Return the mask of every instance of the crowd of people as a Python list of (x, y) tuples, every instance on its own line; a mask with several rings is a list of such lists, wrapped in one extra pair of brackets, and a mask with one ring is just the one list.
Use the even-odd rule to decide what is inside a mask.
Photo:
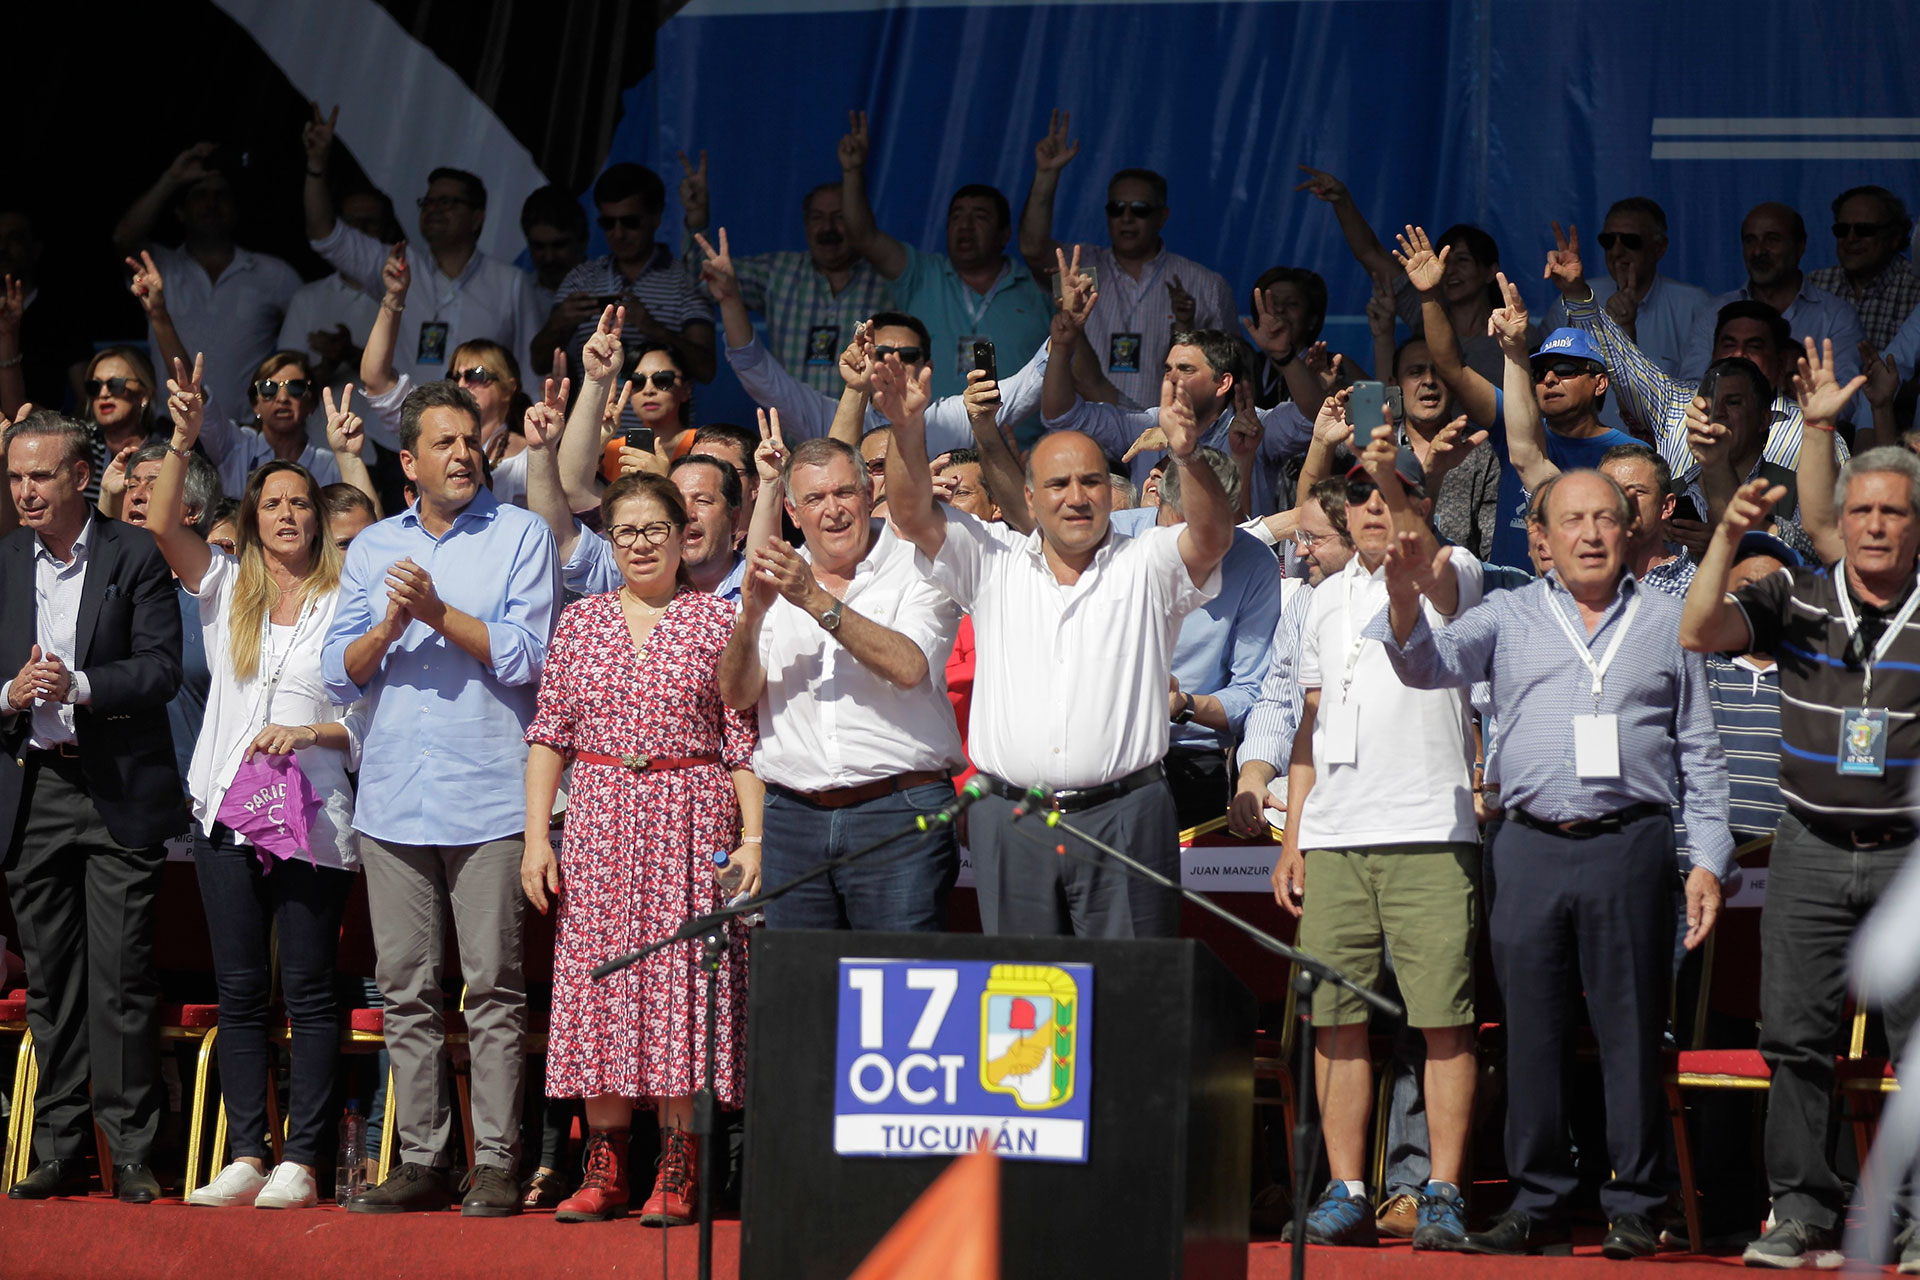
[[(1051, 857), (1018, 820), (1037, 805), (1174, 878), (1183, 830), (1282, 835), (1272, 883), (1306, 950), (1366, 984), (1395, 983), (1417, 1048), (1420, 1175), (1366, 1185), (1373, 1064), (1366, 1006), (1325, 986), (1312, 1001), (1330, 1182), (1294, 1230), (1317, 1243), (1531, 1254), (1565, 1242), (1576, 1181), (1563, 1085), (1575, 991), (1596, 1035), (1606, 1104), (1608, 1256), (1651, 1255), (1673, 1202), (1660, 1061), (1673, 972), (1716, 926), (1738, 843), (1772, 835), (1758, 1041), (1772, 1072), (1764, 1153), (1774, 1212), (1748, 1263), (1832, 1265), (1848, 1193), (1827, 1141), (1849, 939), (1915, 843), (1920, 742), (1920, 447), (1909, 434), (1920, 312), (1905, 203), (1875, 185), (1833, 199), (1833, 267), (1802, 271), (1812, 237), (1797, 210), (1764, 203), (1739, 228), (1747, 278), (1723, 294), (1665, 277), (1666, 214), (1635, 194), (1604, 211), (1601, 279), (1577, 227), (1551, 227), (1544, 325), (1481, 227), (1377, 235), (1335, 175), (1306, 169), (1300, 199), (1324, 201), (1372, 286), (1368, 363), (1326, 350), (1327, 263), (1274, 265), (1238, 295), (1221, 275), (1167, 247), (1173, 192), (1148, 168), (1111, 175), (1105, 245), (1064, 245), (1051, 232), (1060, 176), (1079, 150), (1064, 113), (1051, 119), (1021, 213), (987, 185), (953, 193), (943, 247), (907, 245), (877, 226), (863, 173), (875, 122), (852, 112), (831, 179), (801, 196), (803, 248), (737, 252), (708, 195), (708, 154), (681, 158), (679, 245), (660, 241), (666, 182), (636, 163), (610, 165), (590, 191), (609, 253), (589, 261), (583, 199), (546, 187), (522, 207), (531, 272), (480, 250), (485, 184), (456, 167), (427, 173), (411, 238), (384, 194), (335, 186), (332, 118), (313, 108), (298, 217), (333, 275), (314, 282), (237, 243), (234, 190), (210, 144), (186, 149), (115, 229), (146, 343), (43, 324), (33, 210), (0, 208), (0, 393), (8, 489), (0, 573), (6, 870), (40, 1068), (27, 1199), (81, 1191), (97, 1121), (124, 1201), (158, 1196), (155, 906), (166, 841), (187, 837), (213, 946), (231, 1160), (190, 1202), (292, 1209), (318, 1202), (339, 1074), (335, 971), (349, 890), (365, 875), (397, 1137), (393, 1172), (351, 1208), (687, 1221), (700, 1168), (692, 1097), (711, 1068), (722, 1107), (742, 1104), (752, 929), (736, 919), (717, 981), (714, 1064), (705, 1061), (706, 980), (694, 947), (672, 947), (602, 982), (590, 969), (766, 889), (765, 928), (942, 931), (965, 854), (987, 933), (1150, 939), (1179, 931), (1176, 895), (1103, 857)], [(1464, 1175), (1477, 1084), (1475, 955), (1484, 933), (1505, 1012), (1507, 1207), (1470, 1232)], [(557, 918), (542, 1092), (584, 1104), (584, 1176), (519, 1148), (530, 1016), (521, 929), (528, 909)], [(453, 1184), (443, 961), (451, 919), (471, 1063), (470, 1168)], [(704, 421), (695, 397), (723, 359), (761, 410), (754, 425)], [(276, 994), (291, 1030), (285, 1143), (267, 1140)], [(632, 1149), (633, 1116), (652, 1108), (662, 1136), (657, 1160)], [(1896, 1056), (1920, 1004), (1884, 1011)]]

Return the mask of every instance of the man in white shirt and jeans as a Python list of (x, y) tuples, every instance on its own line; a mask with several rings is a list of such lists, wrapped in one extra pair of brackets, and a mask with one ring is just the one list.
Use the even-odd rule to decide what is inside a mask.
[[(1470, 773), (1474, 753), (1465, 690), (1415, 690), (1402, 683), (1380, 643), (1360, 634), (1387, 601), (1386, 560), (1396, 550), (1432, 567), (1422, 605), (1437, 628), (1482, 598), (1482, 565), (1457, 545), (1437, 561), (1422, 470), (1410, 449), (1397, 450), (1382, 433), (1348, 475), (1346, 522), (1356, 556), (1314, 593), (1303, 632), (1298, 672), (1306, 700), (1290, 760), (1287, 834), (1273, 880), (1280, 905), (1301, 919), (1299, 945), (1366, 987), (1376, 984), (1389, 952), (1409, 1021), (1427, 1040), (1425, 1087), (1432, 1172), (1419, 1203), (1413, 1248), (1456, 1249), (1466, 1236), (1460, 1183), (1474, 1087), (1473, 966), (1480, 850)], [(1364, 1184), (1372, 1082), (1367, 1005), (1348, 993), (1322, 985), (1312, 1001), (1325, 1140), (1332, 1179), (1303, 1224), (1310, 1243), (1371, 1246), (1376, 1240), (1375, 1212)]]
[[(1093, 863), (1060, 856), (1011, 829), (1013, 801), (1034, 786), (1076, 827), (1171, 877), (1178, 876), (1178, 823), (1162, 762), (1167, 750), (1171, 653), (1183, 618), (1220, 591), (1219, 565), (1233, 542), (1232, 502), (1199, 452), (1200, 432), (1186, 389), (1170, 379), (1162, 385), (1160, 418), (1172, 464), (1182, 468), (1184, 526), (1151, 528), (1131, 538), (1109, 528), (1112, 491), (1100, 446), (1078, 431), (1056, 431), (1043, 438), (1029, 455), (1024, 488), (1004, 485), (995, 493), (1007, 525), (991, 525), (933, 501), (923, 425), (931, 384), (924, 370), (914, 378), (890, 355), (873, 376), (875, 400), (896, 429), (888, 460), (889, 519), (918, 550), (920, 570), (973, 616), (977, 657), (969, 736), (973, 758), (993, 791), (972, 810), (969, 837), (983, 926), (989, 934), (1168, 937), (1178, 933), (1178, 897), (1095, 855)], [(997, 431), (980, 430), (975, 437), (1003, 463), (1008, 455)]]
[[(760, 740), (750, 763), (766, 787), (762, 884), (776, 890), (822, 862), (899, 835), (872, 853), (766, 904), (768, 927), (944, 932), (946, 899), (958, 874), (958, 851), (950, 826), (925, 834), (910, 829), (916, 817), (939, 810), (954, 797), (951, 776), (967, 760), (943, 685), (960, 611), (917, 570), (913, 550), (873, 516), (869, 475), (853, 447), (831, 438), (805, 440), (787, 456), (775, 415), (756, 456), (764, 490), (749, 533), (741, 609), (719, 667), (721, 697), (736, 711), (757, 706)], [(805, 550), (796, 552), (780, 539), (776, 482), (785, 485), (785, 509), (805, 535)]]

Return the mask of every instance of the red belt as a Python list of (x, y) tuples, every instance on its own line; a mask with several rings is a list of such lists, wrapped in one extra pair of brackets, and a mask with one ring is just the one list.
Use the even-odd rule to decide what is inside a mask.
[(617, 756), (582, 750), (573, 752), (575, 762), (601, 765), (628, 769), (635, 772), (648, 772), (683, 769), (720, 763), (717, 754), (691, 757), (653, 757), (637, 754)]

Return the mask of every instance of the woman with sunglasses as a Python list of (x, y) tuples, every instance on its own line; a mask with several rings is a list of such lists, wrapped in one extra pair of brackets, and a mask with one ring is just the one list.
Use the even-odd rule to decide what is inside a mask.
[[(229, 1166), (188, 1199), (193, 1205), (298, 1208), (317, 1203), (317, 1167), (332, 1137), (331, 1105), (338, 1051), (334, 982), (340, 925), (357, 861), (348, 773), (358, 754), (358, 727), (326, 693), (320, 653), (337, 602), (341, 558), (322, 521), (319, 483), (295, 462), (273, 458), (253, 472), (234, 522), (237, 553), (217, 552), (181, 522), (186, 458), (201, 433), (207, 402), (198, 376), (169, 388), (174, 430), (151, 497), (149, 527), (182, 586), (197, 597), (211, 679), (203, 724), (187, 779), (196, 821), (194, 862), (212, 942), (219, 999), (218, 1061), (235, 1154)], [(309, 827), (306, 851), (271, 856), (226, 826), (223, 807), (243, 765), (258, 756), (288, 756), (322, 801)], [(278, 947), (282, 998), (291, 1027), (290, 1100), (282, 1162), (268, 1174), (267, 1112), (272, 944)]]
[(147, 354), (133, 346), (115, 345), (98, 350), (88, 362), (81, 385), (87, 421), (94, 431), (95, 449), (87, 490), (90, 499), (98, 502), (102, 478), (112, 461), (148, 442), (158, 425), (154, 420), (156, 382)]
[[(526, 459), (522, 420), (529, 401), (521, 390), (520, 364), (510, 349), (490, 339), (468, 339), (453, 350), (448, 361), (448, 379), (470, 392), (480, 410), (482, 443), (490, 469), (490, 488), (498, 501), (526, 506)], [(397, 440), (401, 406), (417, 384), (409, 373), (397, 371), (394, 362), (395, 345), (410, 283), (404, 242), (393, 247), (383, 266), (384, 297), (362, 353), (361, 372), (371, 424), (376, 435)]]
[(619, 395), (612, 398), (602, 420), (602, 477), (609, 480), (621, 474), (625, 432), (636, 425), (652, 431), (657, 455), (668, 465), (691, 452), (695, 433), (693, 426), (693, 381), (679, 354), (672, 347), (644, 346), (632, 358), (630, 380)]
[[(725, 858), (744, 873), (734, 892), (756, 892), (760, 878), (758, 806), (748, 805), (751, 829), (743, 836), (741, 796), (759, 792), (746, 764), (757, 741), (756, 715), (726, 710), (718, 694), (718, 662), (734, 625), (735, 606), (692, 588), (681, 564), (687, 516), (677, 488), (665, 478), (634, 474), (609, 486), (600, 509), (624, 584), (619, 591), (580, 599), (562, 614), (551, 646), (528, 739), (526, 846), (521, 873), (524, 894), (541, 914), (559, 901), (546, 1083), (549, 1097), (584, 1097), (588, 1128), (585, 1181), (555, 1212), (558, 1222), (600, 1221), (627, 1215), (629, 1126), (636, 1104), (658, 1102), (664, 1143), (657, 1183), (640, 1211), (644, 1225), (674, 1225), (692, 1218), (697, 1162), (690, 1097), (704, 1078), (705, 981), (697, 948), (673, 946), (599, 984), (588, 973), (601, 959), (668, 937), (691, 917), (717, 909), (726, 895), (716, 880), (716, 858)], [(715, 1073), (720, 1104), (738, 1107), (743, 1095), (747, 966), (745, 927), (730, 926), (731, 949), (716, 982)], [(557, 859), (548, 834), (561, 769), (572, 760), (564, 858)]]

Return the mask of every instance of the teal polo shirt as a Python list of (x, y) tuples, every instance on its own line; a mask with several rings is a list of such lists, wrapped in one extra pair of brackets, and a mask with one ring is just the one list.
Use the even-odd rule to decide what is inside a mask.
[(932, 393), (935, 398), (964, 393), (966, 372), (972, 368), (971, 343), (974, 337), (986, 337), (995, 344), (997, 368), (1004, 376), (1022, 367), (1049, 337), (1052, 308), (1050, 301), (1022, 259), (1008, 257), (1009, 270), (984, 298), (963, 282), (947, 257), (907, 246), (907, 268), (889, 286), (898, 308), (919, 318), (931, 335)]

